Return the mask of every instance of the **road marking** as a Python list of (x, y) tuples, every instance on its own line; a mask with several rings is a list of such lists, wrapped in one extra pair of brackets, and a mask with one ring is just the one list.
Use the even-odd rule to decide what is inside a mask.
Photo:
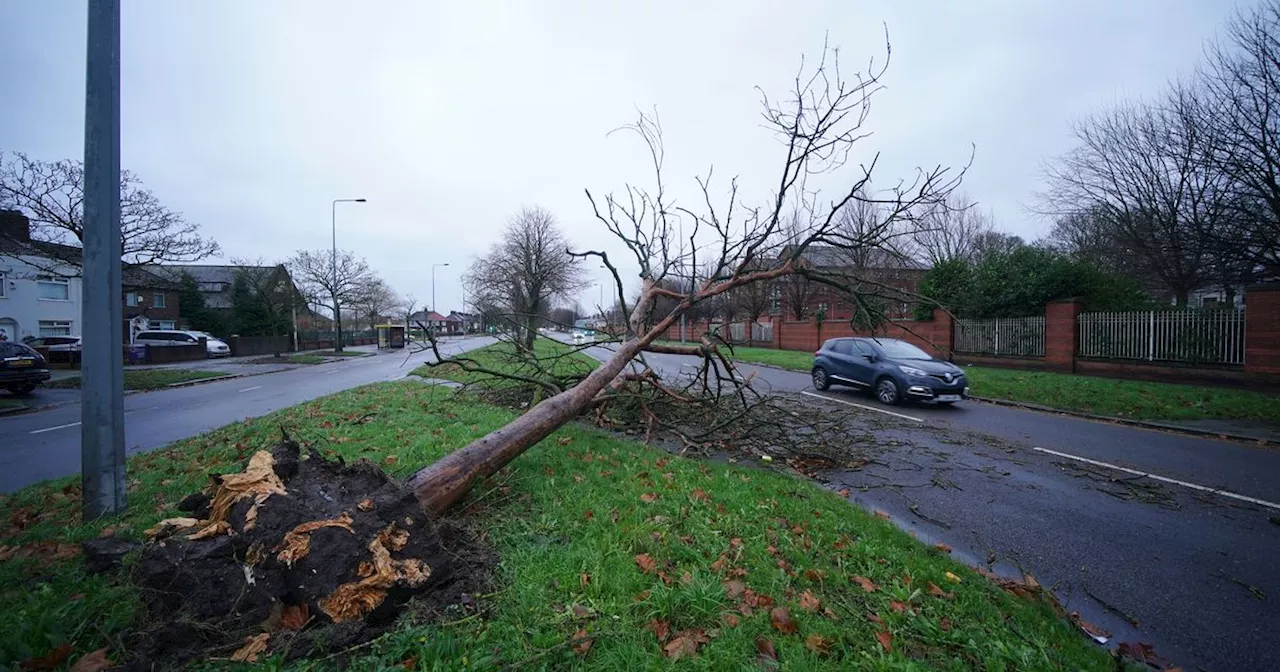
[(264, 386), (260, 385), (257, 385), (259, 386), (254, 386), (242, 389), (238, 391), (238, 392), (242, 393), (255, 390), (260, 389)]
[(802, 391), (799, 393), (809, 396), (848, 405), (905, 419), (923, 423), (924, 419), (894, 412), (883, 409), (852, 402), (806, 391)]
[(75, 423), (70, 423), (31, 431), (30, 434), (36, 434), (67, 428), (78, 426), (82, 423), (80, 422), (73, 422)]
[(1093, 465), (1112, 469), (1126, 473), (1205, 492), (1275, 509), (1280, 510), (1280, 504), (1224, 490), (1213, 488), (1137, 470), (1117, 465), (1039, 447), (1032, 447), (1032, 450)]
[(333, 374), (338, 372), (338, 369), (333, 369), (325, 372), (326, 376), (327, 375)]

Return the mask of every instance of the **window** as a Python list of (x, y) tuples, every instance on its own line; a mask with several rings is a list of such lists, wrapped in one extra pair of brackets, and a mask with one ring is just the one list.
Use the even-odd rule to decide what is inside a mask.
[[(166, 295), (162, 292), (153, 292), (153, 307), (158, 308), (166, 308)], [(167, 329), (173, 329), (171, 322), (169, 327), (161, 327)]]
[(39, 320), (38, 324), (40, 337), (65, 336), (70, 336), (72, 323), (68, 321)]
[(141, 296), (136, 292), (127, 292), (125, 296), (125, 301), (127, 306), (131, 307), (135, 307), (139, 305)]
[(69, 294), (69, 279), (50, 276), (37, 276), (38, 298), (42, 300), (53, 300), (66, 301), (70, 299)]
[(175, 323), (171, 320), (159, 320), (155, 322), (156, 328), (166, 330), (171, 330), (175, 328)]
[(7, 298), (7, 278), (6, 273), (0, 272), (0, 298)]

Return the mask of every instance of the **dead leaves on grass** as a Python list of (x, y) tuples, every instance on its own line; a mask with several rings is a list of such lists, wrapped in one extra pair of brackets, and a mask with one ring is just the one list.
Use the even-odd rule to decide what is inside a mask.
[(43, 561), (55, 561), (73, 558), (81, 555), (82, 550), (79, 545), (53, 541), (41, 541), (32, 543), (12, 546), (0, 545), (0, 561), (5, 561), (17, 558), (33, 558)]
[(69, 672), (99, 672), (106, 670), (115, 666), (114, 661), (107, 657), (107, 648), (102, 648), (84, 655), (74, 664), (69, 668)]
[(635, 555), (634, 560), (636, 564), (643, 573), (648, 574), (652, 573), (656, 570), (657, 564), (656, 560), (653, 559), (651, 555), (647, 553)]
[(773, 627), (780, 632), (784, 634), (793, 634), (798, 631), (798, 627), (791, 616), (788, 608), (780, 606), (773, 608), (770, 612), (770, 620)]
[(879, 588), (877, 584), (871, 580), (865, 577), (856, 575), (850, 577), (850, 580), (860, 586), (865, 592), (869, 593), (876, 592)]
[(676, 661), (682, 657), (691, 657), (696, 655), (700, 646), (709, 642), (710, 638), (705, 630), (701, 628), (691, 628), (676, 633), (663, 647), (664, 656)]

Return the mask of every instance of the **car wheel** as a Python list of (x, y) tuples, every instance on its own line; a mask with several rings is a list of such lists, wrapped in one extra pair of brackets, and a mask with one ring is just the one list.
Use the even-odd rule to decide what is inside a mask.
[(819, 367), (815, 367), (812, 372), (812, 380), (815, 390), (824, 391), (830, 388), (830, 383), (827, 374), (823, 368)]
[(884, 377), (879, 380), (876, 387), (876, 395), (879, 401), (887, 405), (895, 405), (899, 403), (901, 396), (897, 383), (892, 378)]

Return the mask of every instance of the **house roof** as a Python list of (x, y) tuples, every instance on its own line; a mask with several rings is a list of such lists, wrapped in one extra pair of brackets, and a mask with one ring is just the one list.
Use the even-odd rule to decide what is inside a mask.
[[(231, 309), (231, 290), (238, 273), (249, 274), (259, 280), (279, 270), (280, 266), (253, 266), (190, 264), (165, 264), (146, 267), (152, 272), (171, 279), (175, 283), (180, 282), (183, 274), (189, 274), (198, 284), (205, 285), (199, 289), (205, 297), (206, 307), (220, 309)], [(214, 283), (222, 284), (221, 290), (208, 289), (207, 286)]]
[(415, 322), (419, 321), (428, 322), (435, 322), (446, 321), (448, 318), (435, 311), (420, 311), (413, 313), (410, 317), (410, 319)]
[[(49, 260), (50, 274), (55, 274), (58, 269), (78, 268), (83, 262), (83, 251), (80, 247), (40, 241), (22, 241), (0, 237), (0, 255), (34, 257)], [(175, 283), (143, 266), (122, 264), (121, 273), (121, 283), (123, 288), (164, 289), (169, 290), (178, 288)], [(36, 268), (41, 268), (40, 264), (35, 264)], [(70, 274), (78, 277), (79, 273)]]

